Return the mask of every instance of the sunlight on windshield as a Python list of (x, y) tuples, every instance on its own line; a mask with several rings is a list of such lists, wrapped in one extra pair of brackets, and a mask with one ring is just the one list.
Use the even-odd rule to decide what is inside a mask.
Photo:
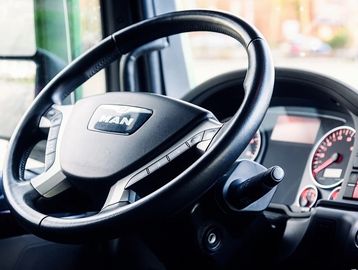
[[(263, 34), (270, 44), (275, 65), (310, 70), (334, 77), (358, 88), (358, 33), (357, 29), (358, 23), (358, 0), (352, 0), (211, 0), (177, 0), (178, 9), (206, 8), (227, 11), (241, 17), (255, 25)], [(239, 50), (236, 42), (218, 35), (209, 33), (192, 33), (183, 38), (186, 42), (185, 48), (188, 56), (188, 66), (193, 86), (224, 72), (246, 67), (247, 63), (246, 55), (243, 49)]]

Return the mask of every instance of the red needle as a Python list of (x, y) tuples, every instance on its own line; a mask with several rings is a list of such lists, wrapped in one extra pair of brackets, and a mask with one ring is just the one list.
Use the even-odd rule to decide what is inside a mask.
[(338, 153), (334, 153), (333, 155), (332, 153), (332, 156), (319, 166), (315, 169), (313, 171), (314, 175), (315, 175), (319, 172), (327, 167), (338, 160), (339, 156), (339, 154)]

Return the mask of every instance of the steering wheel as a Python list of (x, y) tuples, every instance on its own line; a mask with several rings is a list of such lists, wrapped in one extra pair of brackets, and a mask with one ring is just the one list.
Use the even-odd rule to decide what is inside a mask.
[[(193, 10), (169, 13), (140, 22), (117, 32), (103, 40), (96, 46), (71, 63), (50, 82), (37, 97), (20, 121), (11, 138), (4, 171), (3, 188), (11, 210), (30, 232), (54, 241), (71, 242), (97, 237), (114, 237), (135, 225), (139, 226), (150, 219), (162, 217), (180, 209), (200, 198), (229, 169), (251, 139), (263, 119), (271, 98), (274, 80), (274, 70), (268, 46), (261, 34), (246, 22), (232, 15), (215, 11)], [(209, 111), (189, 103), (163, 96), (145, 93), (114, 92), (82, 99), (73, 105), (63, 105), (63, 100), (81, 84), (122, 55), (148, 42), (171, 35), (193, 31), (207, 31), (225, 34), (235, 39), (245, 47), (248, 55), (249, 65), (244, 85), (245, 97), (241, 106), (232, 119), (223, 125)], [(90, 215), (69, 217), (52, 215), (39, 210), (36, 202), (41, 198), (57, 198), (69, 188), (76, 190), (96, 194), (96, 190), (106, 190), (102, 207)], [(29, 180), (24, 179), (25, 162), (29, 152), (45, 127), (49, 128), (46, 147), (45, 172)], [(173, 177), (162, 182), (160, 170), (166, 170), (166, 176)], [(183, 160), (192, 162), (181, 169)], [(192, 161), (193, 152), (200, 154)], [(138, 192), (144, 188), (147, 192)]]

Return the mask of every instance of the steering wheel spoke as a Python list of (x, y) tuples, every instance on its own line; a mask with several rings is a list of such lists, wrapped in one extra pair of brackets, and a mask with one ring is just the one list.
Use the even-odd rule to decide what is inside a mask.
[(50, 198), (68, 189), (70, 185), (66, 178), (66, 177), (61, 168), (60, 161), (60, 156), (61, 146), (64, 130), (74, 105), (53, 105), (42, 117), (39, 124), (39, 128), (49, 129), (46, 146), (45, 161), (45, 171), (41, 174), (31, 179), (32, 186), (43, 196), (47, 198)]
[(136, 194), (133, 190), (127, 189), (126, 188), (127, 182), (125, 179), (121, 181), (119, 181), (111, 187), (109, 193), (101, 211), (105, 210), (113, 206), (122, 206), (136, 201)]
[(47, 198), (50, 198), (56, 195), (57, 195), (70, 187), (70, 185), (66, 178), (65, 174), (62, 171), (57, 162), (56, 164), (52, 165), (50, 169), (49, 169), (43, 173), (35, 177), (30, 180), (32, 186), (43, 196)]
[(111, 205), (127, 203), (133, 203), (139, 197), (135, 191), (139, 187), (144, 185), (148, 187), (158, 184), (158, 179), (152, 179), (157, 177), (152, 177), (155, 173), (158, 177), (158, 171), (166, 168), (190, 150), (196, 151), (198, 157), (202, 155), (209, 147), (211, 142), (222, 126), (222, 124), (216, 120), (212, 119), (208, 119), (202, 123), (190, 132), (185, 135), (181, 140), (149, 162), (140, 168), (124, 178), (116, 182), (111, 188), (103, 208), (104, 209)]

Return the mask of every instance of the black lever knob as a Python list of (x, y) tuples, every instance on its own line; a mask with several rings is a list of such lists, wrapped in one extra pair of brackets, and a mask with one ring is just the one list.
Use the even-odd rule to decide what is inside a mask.
[(227, 190), (225, 198), (229, 204), (238, 209), (242, 209), (261, 198), (262, 197), (280, 183), (284, 177), (284, 172), (282, 168), (278, 166), (274, 166), (244, 181), (240, 180), (234, 180), (229, 186)]

